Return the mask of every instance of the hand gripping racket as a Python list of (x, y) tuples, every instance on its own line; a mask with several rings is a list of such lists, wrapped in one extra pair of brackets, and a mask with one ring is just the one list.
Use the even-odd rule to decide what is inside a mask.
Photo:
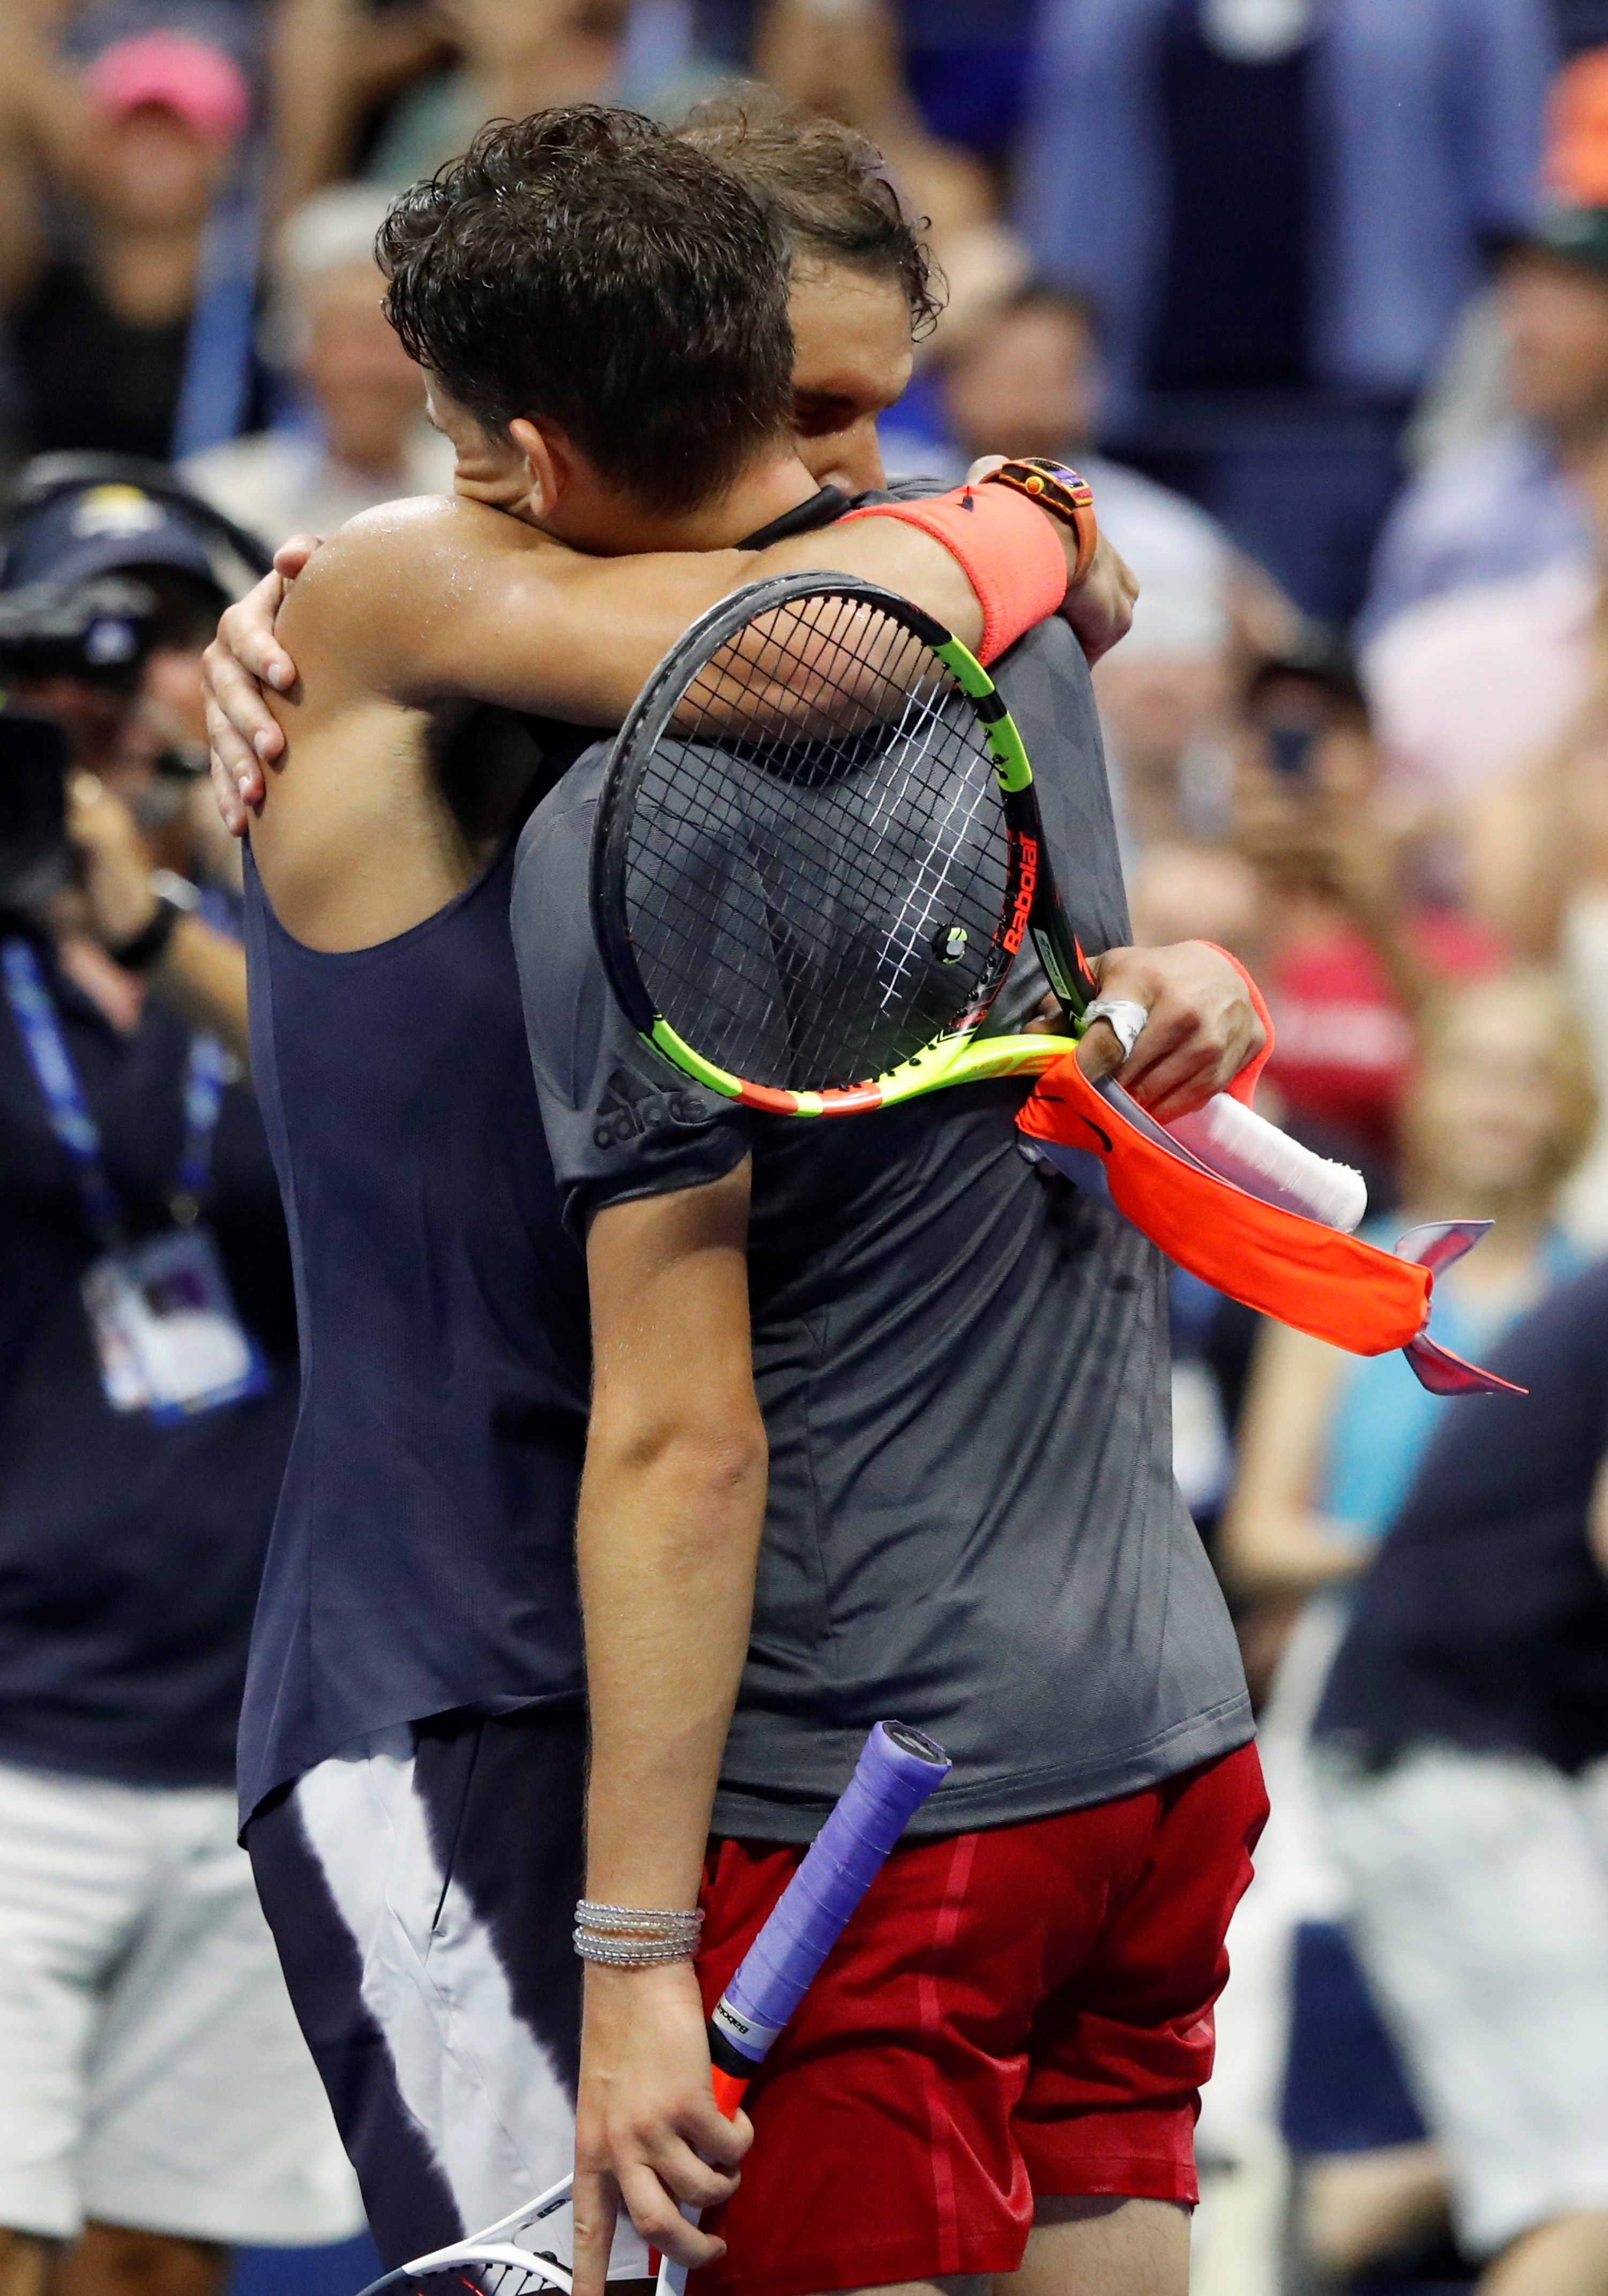
[[(1017, 728), (989, 674), (939, 622), (877, 586), (803, 575), (749, 586), (702, 617), (669, 652), (639, 697), (611, 751), (596, 820), (590, 880), (594, 931), (614, 990), (633, 1027), (677, 1068), (720, 1095), (769, 1114), (826, 1118), (882, 1109), (945, 1086), (1041, 1071), (1069, 1050), (1098, 990), (1062, 906), (1046, 848), (1031, 766)], [(1194, 1124), (1189, 1152), (1255, 1193), (1276, 1189), (1310, 1216), (1354, 1226), (1360, 1183), (1237, 1105), (1230, 1126)], [(1030, 939), (1063, 1013), (1068, 1036), (983, 1033), (1013, 959)]]
[[(913, 1815), (948, 1775), (951, 1764), (942, 1750), (923, 1734), (896, 1722), (882, 1721), (872, 1730), (849, 1784), (750, 1948), (709, 2021), (715, 2098), (728, 2118)], [(539, 2289), (570, 2291), (571, 2271), (554, 2255), (542, 2252), (543, 2228), (570, 2204), (572, 2179), (567, 2177), (521, 2209), (467, 2240), (414, 2259), (371, 2284), (365, 2296), (532, 2296)], [(681, 2296), (687, 2273), (667, 2259), (660, 2267), (660, 2289), (668, 2296)]]

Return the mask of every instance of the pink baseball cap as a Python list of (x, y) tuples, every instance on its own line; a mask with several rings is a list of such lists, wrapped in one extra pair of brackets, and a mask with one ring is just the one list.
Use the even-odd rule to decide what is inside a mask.
[(200, 135), (231, 142), (243, 131), (250, 116), (250, 94), (244, 73), (226, 50), (178, 30), (158, 30), (121, 39), (103, 51), (89, 65), (86, 84), (90, 97), (103, 112), (119, 119), (144, 106), (154, 104), (173, 111)]

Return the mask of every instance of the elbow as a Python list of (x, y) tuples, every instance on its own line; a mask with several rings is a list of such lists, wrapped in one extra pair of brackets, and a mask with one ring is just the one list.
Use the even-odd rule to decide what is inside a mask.
[(655, 1514), (693, 1528), (706, 1523), (712, 1531), (729, 1521), (732, 1511), (762, 1505), (769, 1464), (766, 1432), (757, 1405), (751, 1399), (723, 1408), (712, 1401), (689, 1412), (669, 1409), (616, 1414), (595, 1410), (588, 1450), (588, 1480), (656, 1495)]
[(745, 1492), (767, 1478), (768, 1457), (764, 1425), (757, 1412), (693, 1421), (671, 1421), (639, 1431), (631, 1447), (631, 1464), (638, 1473), (652, 1474), (655, 1480), (694, 1489), (715, 1500)]

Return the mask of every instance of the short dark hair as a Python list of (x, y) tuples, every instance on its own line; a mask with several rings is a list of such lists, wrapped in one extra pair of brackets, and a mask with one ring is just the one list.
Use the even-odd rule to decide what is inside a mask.
[(841, 264), (897, 280), (909, 306), (914, 335), (930, 332), (943, 309), (947, 289), (924, 238), (926, 221), (907, 211), (880, 151), (857, 130), (791, 103), (760, 83), (738, 83), (694, 106), (677, 126), (676, 135), (739, 178), (770, 216), (793, 255)]
[(464, 156), (399, 197), (377, 234), (376, 255), (388, 283), (386, 312), (407, 351), (485, 425), (501, 434), (514, 418), (551, 419), (609, 480), (645, 506), (675, 513), (714, 496), (790, 429), (792, 345), (783, 250), (776, 229), (742, 184), (701, 153), (634, 112), (571, 105), (488, 126)]

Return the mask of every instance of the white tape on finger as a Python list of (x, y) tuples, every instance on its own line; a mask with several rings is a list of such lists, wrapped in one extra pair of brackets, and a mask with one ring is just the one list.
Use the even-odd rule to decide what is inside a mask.
[(1148, 1019), (1148, 1009), (1135, 1000), (1101, 997), (1089, 1004), (1085, 1014), (1086, 1028), (1100, 1019), (1105, 1021), (1117, 1037), (1121, 1046), (1124, 1062), (1132, 1054), (1136, 1043)]

